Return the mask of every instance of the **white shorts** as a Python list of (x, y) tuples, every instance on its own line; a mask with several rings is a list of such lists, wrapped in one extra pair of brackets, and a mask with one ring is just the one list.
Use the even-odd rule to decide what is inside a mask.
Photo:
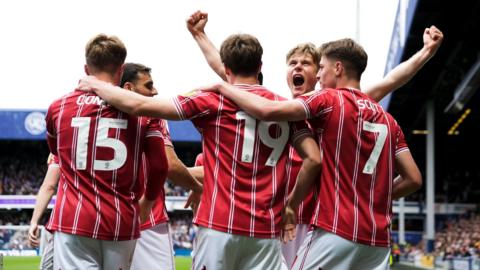
[(256, 238), (245, 236), (230, 234), (210, 229), (203, 227), (199, 227), (198, 234), (194, 241), (194, 245), (192, 253), (193, 259), (192, 266), (192, 270), (223, 270), (238, 269), (261, 270), (267, 269), (272, 270), (277, 270), (282, 269), (281, 244), (279, 239), (272, 239)]
[(308, 224), (297, 224), (296, 229), (296, 236), (294, 240), (290, 241), (285, 244), (282, 244), (282, 253), (285, 265), (287, 266), (287, 269), (290, 269), (296, 256), (308, 233), (311, 233), (312, 231), (309, 232), (310, 225)]
[(56, 231), (54, 234), (54, 269), (60, 269), (64, 270), (75, 269), (130, 269), (132, 259), (135, 246), (136, 240), (115, 241), (100, 240), (76, 235), (68, 234)]
[(298, 254), (292, 267), (292, 270), (320, 269), (337, 270), (351, 269), (352, 270), (363, 270), (367, 269), (372, 270), (380, 270), (389, 269), (389, 263), (390, 249), (386, 247), (378, 247), (359, 244), (345, 239), (335, 234), (317, 228), (312, 233), (308, 235)]
[(41, 230), (41, 243), (43, 250), (42, 249), (41, 259), (39, 267), (40, 270), (53, 270), (54, 250), (54, 239), (53, 234), (46, 230), (46, 229), (42, 229), (44, 230)]
[(175, 269), (173, 245), (169, 231), (168, 223), (161, 223), (149, 229), (141, 231), (141, 236), (137, 241), (133, 258), (131, 269), (154, 269), (171, 270)]

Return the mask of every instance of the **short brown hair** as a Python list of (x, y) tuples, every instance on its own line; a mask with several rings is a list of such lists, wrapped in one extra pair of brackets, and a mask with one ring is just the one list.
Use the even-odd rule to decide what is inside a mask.
[(256, 37), (246, 34), (235, 34), (228, 37), (222, 44), (220, 50), (220, 57), (225, 66), (231, 69), (234, 74), (247, 76), (256, 74), (261, 66), (262, 60), (263, 49)]
[(320, 57), (320, 55), (316, 47), (313, 43), (301, 43), (296, 46), (289, 51), (286, 56), (286, 60), (287, 64), (291, 57), (296, 54), (309, 54), (314, 62), (315, 66), (319, 67)]
[(361, 76), (365, 69), (367, 65), (368, 58), (367, 54), (361, 46), (353, 40), (348, 38), (333, 41), (322, 44), (319, 49), (319, 53), (322, 58), (324, 56), (330, 59), (341, 61), (345, 68), (347, 76), (353, 76), (355, 79), (360, 80)]
[(116, 72), (124, 62), (127, 54), (127, 51), (124, 44), (118, 37), (114, 36), (108, 36), (104, 34), (98, 34), (89, 41), (86, 46), (85, 51), (86, 62), (89, 68), (96, 72), (100, 71), (105, 72), (112, 74)]

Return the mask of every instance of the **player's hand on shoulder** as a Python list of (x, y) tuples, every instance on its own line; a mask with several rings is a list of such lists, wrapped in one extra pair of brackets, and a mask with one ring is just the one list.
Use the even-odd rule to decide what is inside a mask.
[(223, 82), (218, 83), (210, 84), (212, 85), (207, 85), (197, 88), (196, 91), (198, 91), (213, 92), (220, 93), (222, 88), (224, 87), (226, 83), (222, 81)]
[(192, 35), (195, 35), (200, 33), (204, 33), (204, 29), (206, 24), (208, 21), (208, 13), (199, 10), (190, 15), (186, 20), (186, 22), (187, 28)]
[(215, 83), (217, 84), (212, 84), (199, 87), (188, 92), (181, 94), (181, 96), (186, 97), (188, 97), (196, 95), (202, 92), (215, 92), (219, 93), (220, 92), (220, 88), (219, 83)]
[(77, 87), (78, 90), (87, 91), (92, 91), (108, 84), (107, 82), (102, 81), (98, 79), (94, 76), (88, 75), (90, 76), (86, 76), (81, 79), (80, 79), (79, 83)]

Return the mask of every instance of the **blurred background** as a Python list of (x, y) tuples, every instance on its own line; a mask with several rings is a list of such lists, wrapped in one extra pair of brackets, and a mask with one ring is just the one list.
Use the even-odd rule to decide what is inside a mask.
[[(244, 1), (234, 9), (229, 1), (203, 1), (199, 3), (193, 0), (180, 3), (144, 1), (81, 1), (71, 4), (58, 1), (4, 1), (0, 3), (1, 42), (0, 47), (2, 86), (0, 93), (0, 253), (24, 261), (39, 254), (40, 250), (30, 248), (26, 241), (26, 234), (37, 192), (47, 169), (48, 148), (45, 139), (45, 112), (51, 101), (74, 88), (76, 83), (83, 75), (83, 50), (88, 38), (100, 32), (117, 35), (124, 40), (129, 50), (127, 61), (141, 62), (153, 68), (152, 76), (161, 95), (174, 95), (218, 80), (208, 67), (185, 26), (185, 19), (198, 8), (210, 13), (206, 31), (217, 46), (231, 33), (244, 32), (257, 36), (264, 47), (263, 84), (288, 98), (289, 94), (285, 78), (285, 54), (297, 43), (310, 41), (316, 44), (343, 37), (352, 37), (362, 44), (369, 55), (369, 62), (362, 86), (379, 80), (391, 69), (423, 47), (422, 35), (425, 28), (435, 24), (444, 34), (444, 41), (438, 52), (410, 82), (382, 101), (382, 105), (396, 118), (405, 133), (410, 149), (424, 176), (423, 189), (394, 204), (392, 261), (396, 269), (480, 269), (480, 162), (475, 154), (480, 153), (479, 128), (480, 47), (477, 42), (480, 31), (480, 0), (449, 1), (419, 0), (351, 1), (279, 1), (272, 7), (272, 2)], [(191, 222), (192, 212), (182, 208), (188, 192), (167, 182), (165, 187), (176, 256), (189, 256), (196, 231)], [(177, 154), (187, 166), (192, 166), (196, 155), (201, 152), (200, 136), (189, 122), (168, 122)], [(48, 211), (43, 218), (44, 224), (50, 215)]]

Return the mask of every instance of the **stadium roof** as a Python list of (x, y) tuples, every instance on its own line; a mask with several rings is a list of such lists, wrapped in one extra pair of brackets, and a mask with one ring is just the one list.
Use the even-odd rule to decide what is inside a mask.
[[(412, 81), (396, 92), (392, 96), (388, 110), (397, 120), (403, 129), (410, 147), (421, 170), (425, 173), (426, 135), (414, 135), (415, 131), (426, 131), (426, 105), (428, 100), (434, 100), (435, 116), (435, 141), (436, 183), (437, 191), (442, 190), (442, 186), (447, 185), (447, 179), (457, 180), (463, 178), (470, 178), (474, 180), (473, 186), (479, 193), (480, 164), (476, 156), (480, 149), (480, 145), (478, 141), (480, 113), (479, 109), (480, 95), (477, 90), (480, 86), (480, 47), (478, 42), (480, 30), (480, 1), (476, 0), (453, 1), (419, 0), (413, 14), (412, 23), (407, 35), (401, 61), (405, 60), (421, 48), (423, 31), (427, 27), (435, 24), (444, 34), (444, 42), (435, 57), (431, 59)], [(451, 129), (454, 135), (447, 135)], [(466, 106), (459, 106), (462, 101)], [(468, 185), (463, 188), (468, 190)], [(464, 118), (459, 121), (465, 113)]]

